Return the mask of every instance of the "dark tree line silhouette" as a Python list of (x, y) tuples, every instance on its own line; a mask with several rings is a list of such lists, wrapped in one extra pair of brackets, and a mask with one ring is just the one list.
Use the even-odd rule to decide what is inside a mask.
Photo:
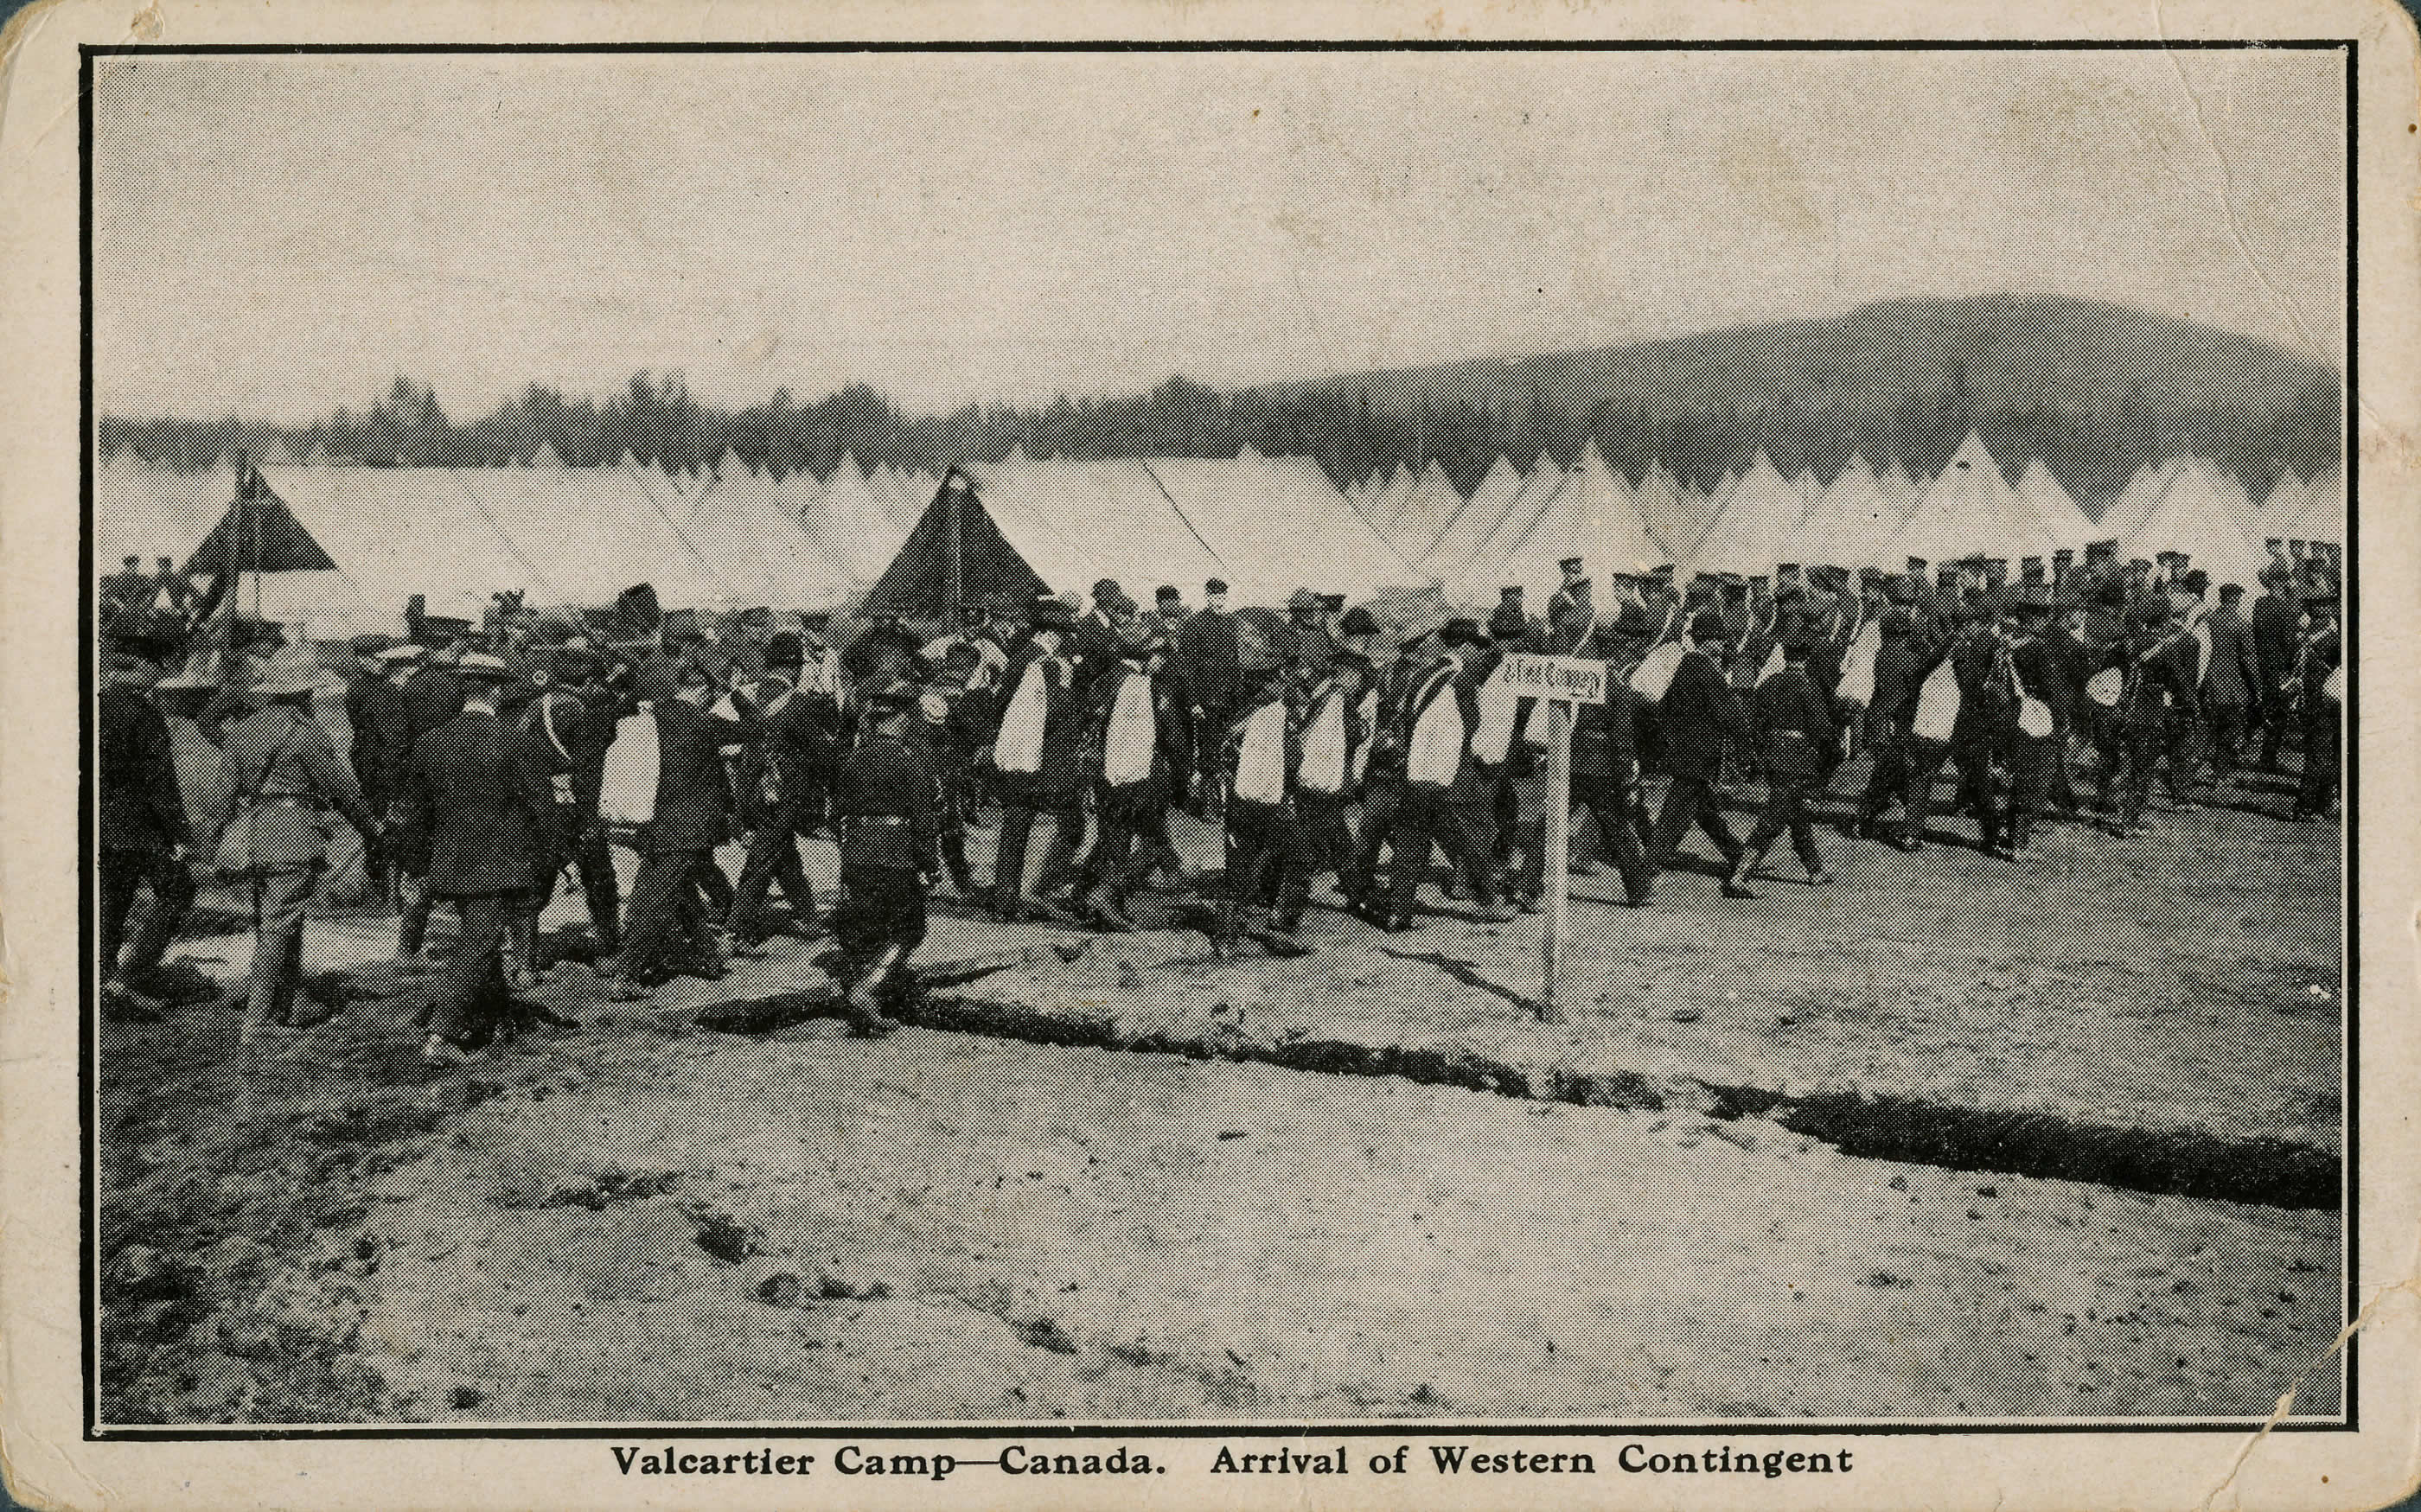
[(784, 387), (758, 404), (732, 411), (698, 402), (679, 374), (638, 373), (602, 401), (535, 383), (481, 417), (457, 425), (430, 388), (401, 375), (367, 411), (342, 409), (307, 427), (226, 418), (103, 416), (97, 440), (104, 458), (127, 450), (154, 464), (208, 468), (231, 452), (377, 467), (494, 466), (523, 463), (546, 445), (568, 466), (608, 466), (624, 457), (678, 470), (704, 469), (727, 451), (762, 472), (827, 475), (842, 458), (937, 473), (958, 460), (996, 461), (1016, 446), (1031, 457), (1227, 456), (1249, 444), (1266, 454), (1312, 456), (1342, 485), (1399, 464), (1418, 469), (1434, 460), (1466, 494), (1501, 454), (1525, 469), (1540, 455), (1569, 466), (1590, 442), (1635, 482), (1658, 460), (1683, 481), (1704, 487), (1763, 452), (1788, 475), (1807, 468), (1828, 482), (1854, 455), (1929, 477), (1975, 428), (2012, 477), (2038, 455), (2073, 493), (2094, 505), (2118, 491), (2138, 468), (2184, 452), (2218, 462), (2260, 498), (2285, 467), (2308, 476), (2336, 461), (2341, 410), (2335, 375), (2315, 368), (2180, 394), (2121, 382), (2029, 394), (1983, 392), (1952, 359), (1928, 386), (1737, 382), (1726, 392), (1585, 397), (1509, 377), (1489, 393), (1407, 398), (1350, 379), (1225, 393), (1178, 376), (1141, 395), (1054, 400), (1039, 407), (968, 404), (942, 415), (914, 415), (864, 383), (802, 403)]

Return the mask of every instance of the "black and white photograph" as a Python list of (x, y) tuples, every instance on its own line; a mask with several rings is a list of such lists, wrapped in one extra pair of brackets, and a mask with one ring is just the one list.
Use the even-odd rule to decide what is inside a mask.
[(713, 1494), (671, 1442), (733, 1457), (798, 1428), (820, 1475), (1209, 1474), (1192, 1487), (1380, 1472), (1396, 1441), (1474, 1424), (1425, 1481), (1514, 1470), (1663, 1497), (1843, 1496), (1880, 1433), (2175, 1431), (2226, 1445), (2352, 1431), (2365, 1298), (2356, 1240), (2361, 839), (2359, 743), (2365, 569), (2358, 290), (2357, 40), (2308, 24), (2225, 39), (1442, 41), (595, 45), (183, 47), (138, 24), (79, 56), (83, 505), (43, 504), (80, 545), (80, 698), (48, 738), (82, 753), (76, 938), (55, 1075), (82, 1087), (80, 1260), (86, 1440), (585, 1433), (600, 1493)]

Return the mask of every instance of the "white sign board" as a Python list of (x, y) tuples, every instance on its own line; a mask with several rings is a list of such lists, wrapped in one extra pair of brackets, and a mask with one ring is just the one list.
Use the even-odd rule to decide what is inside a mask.
[(1505, 661), (1505, 686), (1521, 696), (1602, 704), (1607, 698), (1608, 664), (1589, 659), (1523, 653), (1509, 654)]

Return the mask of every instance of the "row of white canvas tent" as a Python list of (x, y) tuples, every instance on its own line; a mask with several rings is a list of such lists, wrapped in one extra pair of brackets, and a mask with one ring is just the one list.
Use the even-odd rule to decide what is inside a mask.
[[(846, 604), (878, 578), (939, 484), (933, 477), (882, 466), (869, 475), (847, 457), (823, 480), (804, 470), (776, 480), (726, 456), (714, 469), (671, 474), (654, 466), (388, 469), (265, 464), (258, 470), (271, 491), (336, 566), (336, 571), (264, 573), (257, 583), (264, 616), (308, 622), (320, 637), (397, 630), (405, 600), (422, 594), (429, 613), (476, 617), (493, 590), (522, 589), (531, 604), (608, 604), (624, 586), (649, 581), (668, 606), (835, 609)], [(94, 561), (105, 572), (126, 554), (186, 561), (226, 513), (238, 490), (233, 460), (193, 473), (153, 467), (121, 451), (97, 469)]]
[(2040, 458), (2030, 460), (2014, 485), (1973, 432), (1936, 478), (1918, 481), (1889, 461), (1880, 470), (1856, 458), (1827, 484), (1806, 472), (1788, 478), (1760, 452), (1746, 470), (1703, 491), (1679, 480), (1659, 461), (1634, 485), (1590, 443), (1569, 469), (1542, 455), (1526, 473), (1500, 456), (1467, 500), (1460, 496), (1435, 462), (1417, 472), (1401, 465), (1346, 490), (1349, 499), (1458, 604), (1489, 604), (1505, 586), (1522, 585), (1534, 607), (1560, 580), (1559, 560), (1580, 555), (1593, 575), (1674, 564), (1684, 577), (1704, 573), (1769, 574), (1781, 563), (1901, 569), (1912, 557), (1938, 563), (1981, 554), (2015, 563), (2116, 539), (2123, 559), (2181, 550), (2218, 581), (2253, 582), (2276, 539), (2344, 543), (2342, 488), (2334, 470), (2308, 481), (2288, 469), (2258, 504), (2222, 467), (2186, 455), (2143, 469), (2096, 519), (2064, 488)]

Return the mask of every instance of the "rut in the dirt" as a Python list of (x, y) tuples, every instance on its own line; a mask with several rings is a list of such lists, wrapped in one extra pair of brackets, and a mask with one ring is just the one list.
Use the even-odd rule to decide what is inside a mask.
[[(2305, 1209), (2333, 1209), (2341, 1204), (2342, 1164), (2331, 1152), (2281, 1139), (2231, 1139), (2207, 1132), (2099, 1124), (2052, 1114), (1965, 1107), (1933, 1099), (1852, 1091), (1810, 1095), (1704, 1082), (1682, 1083), (1615, 1069), (1517, 1066), (1473, 1048), (1399, 1047), (1306, 1038), (1266, 1043), (1236, 1033), (1132, 1033), (1111, 1014), (965, 995), (955, 989), (1029, 962), (1028, 954), (1011, 953), (934, 964), (902, 1018), (926, 1027), (1052, 1044), (1266, 1063), (1323, 1073), (1396, 1077), (1549, 1102), (1654, 1111), (1682, 1103), (1723, 1119), (1761, 1116), (1851, 1155), (1948, 1169), (2078, 1181), (2148, 1193)], [(828, 989), (720, 1002), (698, 1021), (725, 1032), (761, 1034), (836, 1010)], [(1054, 953), (1065, 961), (1080, 950), (1062, 946)]]

